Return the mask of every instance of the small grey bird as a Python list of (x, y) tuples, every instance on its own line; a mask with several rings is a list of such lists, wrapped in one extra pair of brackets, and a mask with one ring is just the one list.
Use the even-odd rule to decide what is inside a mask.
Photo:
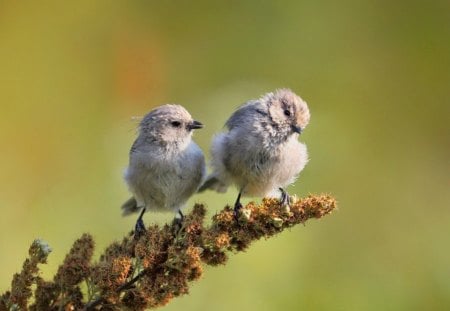
[(199, 192), (210, 189), (220, 192), (225, 192), (230, 184), (234, 184), (238, 187), (239, 193), (234, 207), (235, 215), (242, 206), (240, 202), (241, 195), (254, 196), (266, 196), (274, 194), (274, 192), (281, 191), (281, 200), (283, 204), (289, 204), (289, 197), (284, 188), (295, 181), (297, 176), (307, 163), (308, 159), (306, 146), (298, 141), (299, 135), (308, 124), (310, 117), (308, 106), (303, 100), (289, 89), (279, 89), (274, 92), (268, 93), (256, 100), (250, 100), (235, 111), (225, 124), (229, 131), (214, 136), (211, 149), (213, 171), (200, 188)]
[(181, 209), (191, 195), (197, 191), (205, 176), (205, 161), (202, 151), (195, 142), (191, 139), (193, 130), (203, 128), (202, 123), (193, 120), (188, 111), (180, 105), (163, 105), (149, 112), (140, 123), (138, 136), (131, 148), (129, 156), (129, 165), (125, 171), (124, 178), (134, 196), (122, 205), (123, 215), (127, 215), (142, 210), (136, 224), (136, 232), (145, 231), (145, 227), (142, 220), (142, 216), (146, 210), (155, 211), (172, 211), (177, 213), (176, 220), (182, 221), (183, 217)]

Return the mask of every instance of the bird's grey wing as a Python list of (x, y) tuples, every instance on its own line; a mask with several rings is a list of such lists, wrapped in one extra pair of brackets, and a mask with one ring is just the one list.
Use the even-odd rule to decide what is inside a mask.
[(130, 163), (125, 174), (125, 179), (137, 202), (135, 207), (132, 206), (132, 201), (128, 202), (131, 204), (123, 204), (124, 215), (128, 209), (132, 212), (137, 211), (144, 205), (148, 208), (158, 209), (164, 206), (165, 199), (165, 193), (164, 189), (170, 184), (167, 180), (166, 176), (172, 174), (173, 167), (159, 163), (160, 154), (153, 144), (146, 144), (138, 138), (134, 143), (130, 151)]
[[(132, 197), (126, 201), (126, 203), (125, 201), (121, 207), (122, 211), (122, 215), (124, 216), (137, 212), (140, 208), (136, 205), (138, 205), (136, 199), (133, 197)], [(137, 138), (133, 143), (132, 147), (130, 148), (129, 155), (131, 155), (135, 153), (136, 152), (138, 143)]]
[(229, 118), (226, 123), (227, 129), (231, 130), (236, 127), (249, 121), (249, 119), (256, 117), (254, 116), (260, 114), (267, 115), (267, 107), (263, 105), (263, 104), (256, 100), (250, 100), (238, 108)]
[(129, 154), (131, 155), (137, 151), (139, 142), (138, 143), (138, 139), (136, 139), (133, 144), (131, 148), (130, 149)]
[(203, 154), (199, 148), (196, 145), (194, 149), (197, 150), (191, 154), (191, 158), (185, 163), (189, 162), (189, 168), (183, 175), (183, 172), (180, 176), (183, 180), (182, 186), (180, 190), (180, 196), (184, 198), (188, 198), (189, 197), (196, 192), (204, 179), (206, 171), (205, 164), (205, 160)]

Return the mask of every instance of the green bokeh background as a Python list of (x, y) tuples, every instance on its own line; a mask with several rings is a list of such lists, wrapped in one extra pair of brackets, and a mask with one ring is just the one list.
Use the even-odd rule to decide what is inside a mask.
[[(46, 2), (0, 1), (0, 292), (8, 288), (14, 272), (19, 271), (31, 241), (38, 236), (47, 240), (54, 250), (43, 273), (46, 278), (52, 275), (75, 239), (86, 231), (95, 235), (98, 255), (111, 240), (120, 239), (133, 226), (134, 218), (121, 218), (119, 206), (129, 195), (121, 177), (138, 122), (132, 116), (141, 116), (155, 106), (170, 102), (181, 103), (207, 127), (195, 133), (196, 142), (207, 152), (213, 134), (221, 129), (226, 119), (239, 104), (279, 87), (290, 87), (309, 103), (313, 119), (301, 139), (308, 145), (311, 160), (289, 192), (301, 195), (324, 192), (333, 194), (339, 201), (339, 211), (319, 221), (312, 221), (266, 241), (259, 241), (246, 252), (232, 257), (226, 267), (206, 268), (203, 279), (191, 286), (191, 294), (171, 301), (167, 310), (450, 310), (450, 1), (345, 1), (108, 1)], [(194, 196), (190, 202), (207, 202), (210, 215), (235, 199), (234, 188), (225, 195), (210, 193)], [(173, 215), (148, 215), (145, 222), (167, 222)]]

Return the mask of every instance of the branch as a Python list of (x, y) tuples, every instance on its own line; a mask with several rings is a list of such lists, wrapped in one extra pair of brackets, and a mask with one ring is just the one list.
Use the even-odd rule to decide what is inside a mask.
[[(17, 282), (13, 282), (11, 292), (7, 292), (0, 296), (0, 311), (12, 309), (18, 298), (10, 293), (25, 292), (20, 301), (23, 310), (60, 310), (81, 309), (85, 310), (118, 309), (143, 310), (147, 308), (155, 308), (167, 304), (171, 299), (188, 293), (189, 283), (201, 277), (204, 264), (213, 266), (225, 264), (229, 254), (245, 250), (255, 241), (263, 237), (268, 238), (298, 224), (302, 224), (312, 218), (320, 218), (336, 209), (336, 201), (331, 196), (321, 195), (291, 200), (290, 207), (281, 206), (277, 199), (264, 199), (260, 205), (251, 202), (241, 210), (236, 221), (232, 209), (228, 206), (212, 217), (211, 225), (205, 225), (205, 206), (197, 203), (191, 212), (186, 216), (181, 230), (176, 230), (174, 226), (165, 225), (161, 227), (157, 225), (151, 225), (139, 239), (133, 239), (133, 231), (120, 242), (114, 242), (108, 246), (97, 263), (90, 264), (93, 248), (93, 239), (87, 233), (77, 240), (58, 271), (53, 282), (47, 282), (37, 277), (35, 281), (34, 303), (30, 305), (31, 295), (31, 284), (27, 283), (24, 288), (18, 288)], [(80, 283), (84, 280), (88, 283), (89, 295), (85, 299), (80, 288)]]

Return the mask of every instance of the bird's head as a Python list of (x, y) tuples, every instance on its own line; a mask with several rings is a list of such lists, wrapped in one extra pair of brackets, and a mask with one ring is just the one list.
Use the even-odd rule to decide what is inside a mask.
[(297, 95), (288, 89), (279, 89), (274, 92), (264, 95), (261, 101), (267, 103), (268, 107), (268, 115), (273, 126), (280, 132), (289, 136), (292, 134), (300, 134), (308, 124), (310, 119), (310, 113), (307, 104)]
[(140, 124), (140, 135), (154, 142), (164, 144), (169, 144), (184, 145), (190, 141), (194, 129), (199, 129), (203, 127), (203, 124), (194, 120), (187, 110), (180, 105), (168, 104), (156, 108), (149, 112), (142, 120)]

